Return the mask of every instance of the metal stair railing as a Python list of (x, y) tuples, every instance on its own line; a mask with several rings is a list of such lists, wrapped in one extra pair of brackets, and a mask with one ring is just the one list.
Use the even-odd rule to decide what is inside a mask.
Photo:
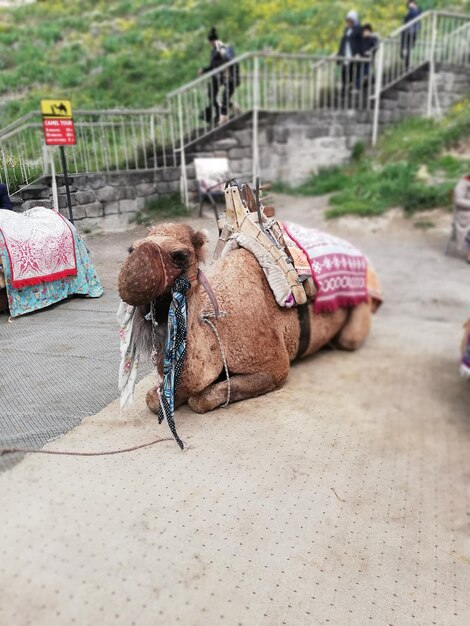
[[(267, 52), (255, 52), (242, 55), (228, 63), (201, 76), (167, 95), (168, 107), (173, 113), (173, 124), (179, 135), (178, 151), (198, 141), (224, 124), (252, 111), (255, 104), (255, 93), (258, 93), (258, 110), (277, 112), (288, 111), (337, 110), (343, 108), (369, 108), (370, 93), (364, 80), (365, 74), (364, 67), (370, 64), (370, 59), (358, 58), (353, 60), (350, 80), (351, 86), (361, 87), (355, 99), (341, 99), (342, 81), (341, 74), (342, 66), (350, 60), (334, 56), (324, 56), (301, 54), (287, 54)], [(240, 78), (230, 102), (224, 102), (225, 90), (230, 81), (234, 82), (236, 67)], [(212, 109), (206, 117), (206, 112), (212, 105)], [(213, 106), (215, 97), (219, 101)]]
[[(69, 148), (71, 173), (77, 173), (143, 170), (180, 165), (182, 172), (182, 187), (186, 189), (185, 150), (196, 142), (208, 136), (225, 124), (246, 115), (253, 116), (253, 176), (257, 173), (258, 151), (257, 142), (259, 114), (263, 112), (331, 112), (345, 110), (374, 110), (373, 143), (377, 140), (379, 123), (381, 95), (388, 89), (422, 67), (429, 67), (429, 84), (427, 110), (431, 116), (436, 95), (435, 78), (436, 64), (470, 66), (470, 16), (440, 11), (429, 11), (391, 33), (389, 37), (382, 40), (369, 59), (267, 52), (248, 52), (169, 93), (167, 97), (168, 109), (117, 109), (105, 111), (76, 110), (74, 116), (78, 145)], [(33, 111), (0, 131), (0, 180), (6, 182), (11, 193), (46, 174), (58, 163), (57, 151), (45, 148), (40, 114)]]
[(453, 31), (436, 38), (435, 62), (439, 63), (460, 66), (470, 66), (470, 18), (467, 21)]
[(428, 11), (394, 31), (391, 35), (380, 42), (375, 52), (375, 72), (376, 80), (373, 98), (374, 102), (374, 118), (372, 142), (374, 146), (378, 137), (378, 131), (381, 94), (418, 70), (425, 67), (429, 69), (429, 83), (427, 101), (427, 115), (432, 116), (433, 100), (436, 96), (435, 81), (436, 63), (463, 66), (468, 66), (470, 62), (470, 16), (442, 11)]
[[(70, 174), (105, 172), (125, 172), (139, 170), (150, 170), (176, 165), (174, 158), (174, 138), (170, 112), (162, 109), (137, 109), (81, 110), (74, 110), (74, 121), (76, 137), (76, 145), (67, 147)], [(20, 189), (33, 183), (45, 175), (60, 170), (60, 157), (57, 149), (45, 146), (42, 125), (42, 119), (39, 112), (31, 112), (0, 131), (0, 180), (6, 184), (10, 195), (14, 194)]]
[(460, 64), (468, 63), (470, 48), (470, 40), (464, 36), (469, 33), (470, 21), (470, 16), (437, 11), (428, 11), (398, 29), (380, 43), (384, 48), (383, 55), (382, 92), (387, 89), (418, 69), (434, 61), (445, 63), (456, 62)]
[[(180, 159), (183, 179), (182, 188), (186, 190), (185, 169), (186, 161), (185, 153), (188, 147), (209, 136), (224, 125), (246, 114), (253, 115), (253, 176), (256, 177), (257, 148), (256, 143), (259, 112), (335, 111), (349, 109), (371, 109), (372, 69), (371, 59), (362, 58), (348, 59), (335, 56), (324, 56), (301, 54), (287, 54), (268, 52), (245, 53), (218, 68), (206, 73), (167, 95), (168, 108), (172, 113), (173, 126), (178, 137), (174, 160)], [(229, 98), (227, 92), (233, 88), (233, 95)]]

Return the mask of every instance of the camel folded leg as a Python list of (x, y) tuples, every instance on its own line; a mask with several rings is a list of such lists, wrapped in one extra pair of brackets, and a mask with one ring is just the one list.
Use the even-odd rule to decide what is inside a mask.
[(365, 302), (351, 309), (346, 320), (345, 324), (335, 339), (335, 343), (338, 348), (351, 351), (356, 350), (363, 344), (369, 334), (371, 325), (371, 305)]
[[(254, 373), (256, 374), (236, 375), (230, 377), (230, 403), (235, 402), (250, 398), (256, 397), (272, 391), (277, 387), (274, 376), (269, 373)], [(188, 403), (192, 410), (198, 413), (205, 413), (222, 405), (227, 401), (227, 381), (222, 381), (208, 386), (204, 391), (197, 395), (190, 398)]]

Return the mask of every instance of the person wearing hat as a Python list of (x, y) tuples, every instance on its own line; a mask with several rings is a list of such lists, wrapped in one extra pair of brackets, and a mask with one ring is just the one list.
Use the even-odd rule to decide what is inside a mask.
[(342, 97), (353, 87), (359, 87), (361, 82), (360, 71), (360, 63), (354, 62), (354, 58), (361, 57), (363, 53), (363, 36), (358, 13), (354, 10), (350, 10), (346, 17), (346, 25), (339, 47), (337, 55), (342, 58)]

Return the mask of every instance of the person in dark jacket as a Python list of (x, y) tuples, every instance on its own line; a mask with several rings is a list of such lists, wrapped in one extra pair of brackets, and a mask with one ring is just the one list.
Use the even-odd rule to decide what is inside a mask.
[[(206, 110), (204, 115), (206, 122), (217, 124), (226, 122), (231, 99), (236, 87), (239, 83), (239, 69), (237, 64), (233, 64), (227, 71), (212, 77), (208, 87), (209, 105)], [(208, 40), (212, 48), (209, 65), (199, 70), (200, 75), (214, 70), (230, 61), (234, 55), (232, 47), (227, 45), (220, 40), (217, 31), (213, 26), (208, 35)], [(220, 106), (218, 95), (221, 87), (224, 87), (221, 106)]]
[(411, 22), (410, 26), (403, 31), (401, 37), (401, 56), (405, 63), (406, 69), (410, 68), (411, 57), (412, 49), (414, 48), (421, 26), (420, 22), (412, 22), (422, 14), (417, 2), (413, 0), (409, 0), (407, 3), (408, 11), (403, 22), (405, 25)]
[(378, 44), (378, 38), (373, 31), (372, 25), (370, 23), (363, 25), (362, 30), (362, 56), (371, 60), (367, 63), (363, 63), (363, 77), (366, 82), (371, 73), (371, 64), (373, 68), (373, 63), (375, 54)]
[(2, 183), (0, 183), (0, 209), (5, 209), (12, 210), (12, 206), (11, 201), (9, 197), (8, 190), (6, 185)]
[(351, 10), (346, 17), (346, 27), (343, 34), (338, 51), (338, 56), (343, 57), (342, 64), (342, 97), (354, 86), (358, 88), (361, 82), (360, 69), (359, 64), (353, 61), (355, 57), (361, 57), (363, 52), (362, 48), (363, 44), (362, 30), (357, 11)]

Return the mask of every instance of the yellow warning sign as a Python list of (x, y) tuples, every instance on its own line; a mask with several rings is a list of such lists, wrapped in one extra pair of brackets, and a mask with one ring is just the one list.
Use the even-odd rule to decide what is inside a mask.
[(41, 100), (41, 111), (43, 116), (49, 118), (72, 118), (72, 108), (70, 100)]

